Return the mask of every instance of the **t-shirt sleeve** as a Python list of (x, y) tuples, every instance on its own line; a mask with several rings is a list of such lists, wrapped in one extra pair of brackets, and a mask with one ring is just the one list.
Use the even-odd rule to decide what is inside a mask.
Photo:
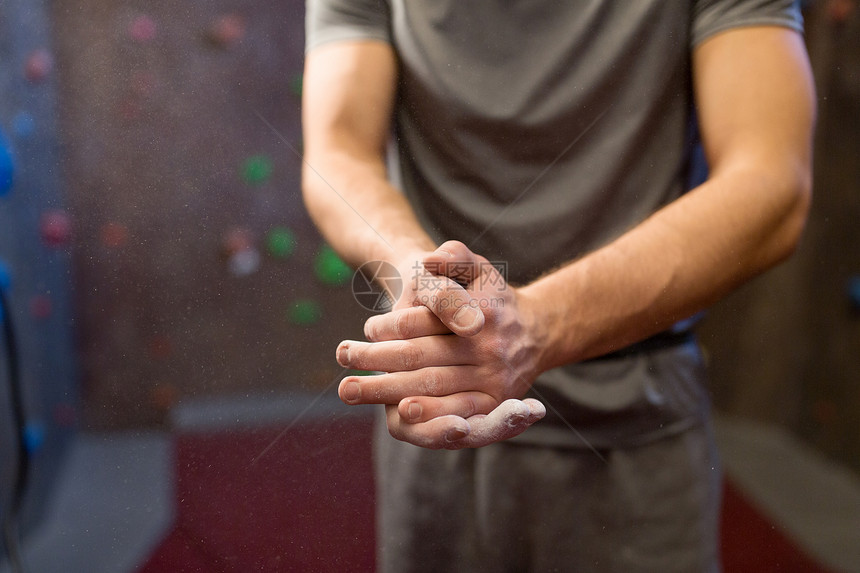
[(387, 0), (306, 0), (306, 52), (322, 44), (334, 41), (365, 39), (374, 39), (390, 43), (390, 9)]
[(798, 0), (697, 0), (694, 4), (693, 12), (691, 44), (693, 48), (713, 35), (733, 28), (755, 26), (782, 26), (803, 33), (803, 20)]

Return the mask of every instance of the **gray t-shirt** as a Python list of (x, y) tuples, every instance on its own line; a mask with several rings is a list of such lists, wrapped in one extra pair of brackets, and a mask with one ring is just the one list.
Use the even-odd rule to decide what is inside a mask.
[[(398, 94), (393, 124), (397, 160), (391, 170), (425, 229), (438, 242), (456, 238), (490, 260), (506, 263), (509, 282), (521, 285), (562, 264), (608, 243), (699, 182), (702, 170), (696, 168), (698, 141), (691, 84), (691, 50), (710, 36), (735, 27), (768, 25), (802, 29), (800, 10), (791, 0), (317, 0), (307, 3), (307, 50), (331, 41), (372, 38), (393, 45), (399, 61)], [(693, 344), (673, 344), (571, 365), (543, 374), (533, 392), (548, 405), (548, 417), (516, 440), (575, 447), (588, 443), (597, 448), (632, 445), (689, 427), (702, 419), (708, 406), (700, 355)]]

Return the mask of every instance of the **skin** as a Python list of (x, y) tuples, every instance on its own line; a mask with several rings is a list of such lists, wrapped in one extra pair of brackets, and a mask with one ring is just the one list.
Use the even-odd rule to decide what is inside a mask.
[[(701, 132), (711, 171), (709, 179), (611, 243), (522, 287), (490, 288), (476, 276), (436, 282), (435, 288), (407, 289), (391, 313), (370, 318), (364, 330), (369, 342), (343, 341), (337, 349), (337, 359), (344, 367), (384, 371), (385, 375), (344, 378), (338, 393), (347, 404), (387, 404), (389, 430), (394, 437), (429, 448), (477, 447), (515, 436), (544, 415), (543, 405), (533, 400), (519, 401), (540, 373), (564, 364), (595, 357), (644, 339), (711, 305), (739, 285), (790, 256), (800, 238), (811, 200), (811, 138), (815, 120), (813, 83), (802, 39), (796, 32), (776, 27), (747, 27), (720, 33), (702, 43), (693, 53), (693, 79)], [(385, 181), (384, 152), (396, 79), (395, 57), (387, 45), (375, 42), (348, 42), (326, 45), (310, 53), (306, 61), (304, 114), (306, 161), (304, 196), (309, 212), (333, 247), (354, 265), (369, 260), (388, 260), (409, 277), (419, 261), (440, 277), (453, 274), (454, 263), (480, 268), (481, 256), (454, 240), (437, 247), (421, 228), (404, 197)], [(489, 306), (490, 300), (502, 297), (504, 304)]]

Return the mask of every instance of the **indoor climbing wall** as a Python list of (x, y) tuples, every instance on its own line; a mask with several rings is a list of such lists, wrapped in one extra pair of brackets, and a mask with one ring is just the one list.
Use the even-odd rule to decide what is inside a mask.
[(78, 418), (77, 377), (70, 306), (69, 253), (65, 230), (68, 220), (64, 213), (64, 195), (58, 172), (58, 152), (56, 126), (56, 79), (48, 15), (41, 2), (11, 0), (0, 3), (0, 184), (0, 289), (9, 308), (0, 307), (0, 488), (0, 517), (5, 518), (15, 511), (16, 498), (22, 503), (17, 521), (20, 530), (25, 532), (36, 523), (44, 508)]
[(227, 0), (174, 3), (168, 0), (111, 2), (84, 0), (73, 4), (53, 3), (56, 71), (61, 83), (61, 137), (69, 205), (54, 223), (73, 253), (84, 415), (87, 428), (100, 429), (161, 425), (176, 401), (219, 395), (254, 395), (331, 389), (341, 370), (333, 359), (336, 345), (341, 338), (361, 336), (362, 312), (348, 290), (352, 273), (322, 241), (305, 213), (300, 194), (301, 151), (300, 109), (303, 57), (303, 1), (270, 2)]

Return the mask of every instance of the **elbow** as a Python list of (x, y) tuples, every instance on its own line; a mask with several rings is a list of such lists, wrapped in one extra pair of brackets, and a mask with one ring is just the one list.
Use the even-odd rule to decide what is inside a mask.
[[(322, 157), (311, 157), (306, 153), (303, 157), (300, 184), (300, 191), (304, 206), (313, 221), (318, 225), (325, 214), (327, 203), (326, 199), (327, 193), (332, 191), (322, 173), (332, 171), (324, 161)], [(316, 165), (318, 169), (310, 166)]]
[(318, 202), (316, 199), (317, 193), (316, 186), (311, 179), (311, 174), (307, 173), (307, 167), (303, 167), (302, 171), (300, 187), (302, 200), (307, 213), (311, 216), (312, 220), (316, 221), (315, 215), (318, 208)]
[(313, 175), (306, 164), (303, 164), (301, 174), (300, 185), (301, 195), (306, 209), (310, 210), (314, 202), (313, 200), (316, 193), (316, 186), (313, 180)]
[(797, 250), (801, 243), (806, 225), (808, 220), (812, 202), (812, 181), (811, 170), (805, 170), (784, 184), (782, 192), (783, 202), (781, 210), (782, 215), (779, 219), (774, 237), (772, 257), (774, 265), (789, 259)]

